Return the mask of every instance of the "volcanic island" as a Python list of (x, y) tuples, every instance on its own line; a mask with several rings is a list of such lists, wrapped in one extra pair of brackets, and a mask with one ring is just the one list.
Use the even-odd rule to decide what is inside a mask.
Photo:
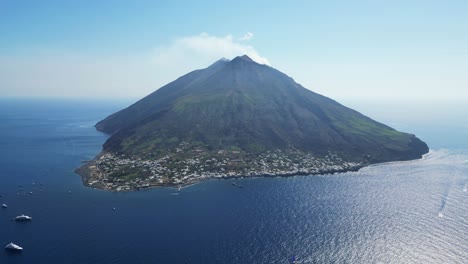
[(99, 154), (95, 158), (76, 170), (86, 186), (115, 191), (128, 191), (158, 186), (182, 186), (216, 178), (309, 175), (326, 174), (358, 170), (362, 167), (377, 163), (418, 159), (429, 151), (428, 146), (414, 135), (397, 131), (333, 100), (305, 88), (283, 73), (267, 65), (257, 63), (244, 54), (231, 60), (221, 59), (205, 69), (193, 71), (164, 86), (128, 107), (109, 116), (95, 125), (96, 129), (110, 135)]

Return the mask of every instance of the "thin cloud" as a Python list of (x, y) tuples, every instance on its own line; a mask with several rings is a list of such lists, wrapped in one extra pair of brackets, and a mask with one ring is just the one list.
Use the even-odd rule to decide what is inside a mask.
[[(196, 61), (211, 62), (223, 57), (231, 59), (237, 56), (246, 54), (255, 61), (261, 64), (269, 65), (268, 59), (259, 55), (259, 54), (252, 46), (241, 43), (235, 40), (230, 34), (223, 37), (214, 36), (204, 33), (198, 35), (179, 38), (174, 41), (171, 45), (159, 47), (155, 50), (154, 62), (158, 64), (169, 65), (175, 64), (180, 66), (182, 64), (200, 64), (195, 62)], [(247, 33), (248, 38), (252, 37), (253, 33)]]
[(252, 39), (254, 35), (253, 33), (249, 32), (248, 32), (242, 37), (238, 39), (241, 41), (248, 41)]

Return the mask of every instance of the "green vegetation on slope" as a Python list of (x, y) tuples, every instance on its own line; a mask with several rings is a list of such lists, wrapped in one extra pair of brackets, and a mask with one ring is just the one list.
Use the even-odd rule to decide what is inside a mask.
[(330, 152), (337, 153), (348, 160), (374, 162), (415, 159), (428, 151), (427, 145), (413, 135), (402, 133), (375, 121), (330, 99), (307, 90), (286, 75), (268, 66), (257, 64), (245, 56), (230, 61), (219, 61), (205, 69), (192, 72), (163, 87), (129, 107), (110, 116), (96, 125), (99, 130), (113, 134), (104, 145), (104, 151), (136, 157), (159, 159), (170, 152), (174, 153), (181, 144), (185, 143), (191, 145), (191, 151), (202, 151), (214, 154), (218, 152), (235, 149), (249, 155), (253, 155), (278, 150), (297, 150), (319, 156), (323, 156)]

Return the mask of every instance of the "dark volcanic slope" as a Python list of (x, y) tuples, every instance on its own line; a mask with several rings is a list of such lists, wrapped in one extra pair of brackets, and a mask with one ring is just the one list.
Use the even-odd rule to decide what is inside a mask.
[(331, 151), (351, 160), (365, 160), (375, 162), (416, 159), (429, 151), (427, 145), (413, 135), (399, 132), (367, 117), (332, 100), (306, 89), (286, 75), (268, 66), (258, 64), (245, 55), (231, 61), (221, 60), (205, 69), (191, 72), (168, 84), (127, 108), (116, 113), (99, 122), (96, 126), (98, 130), (113, 134), (104, 145), (104, 151), (137, 155), (151, 155), (155, 157), (162, 155), (168, 150), (173, 150), (183, 141), (204, 149), (215, 151), (232, 147), (239, 148), (247, 153), (256, 153), (269, 150), (294, 148), (320, 156)]

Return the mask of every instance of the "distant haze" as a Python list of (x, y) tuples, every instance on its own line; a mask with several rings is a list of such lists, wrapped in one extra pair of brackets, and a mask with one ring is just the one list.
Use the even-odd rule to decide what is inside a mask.
[(238, 1), (221, 5), (208, 1), (186, 4), (183, 8), (175, 3), (158, 3), (154, 1), (141, 1), (136, 4), (101, 1), (97, 2), (50, 2), (36, 1), (25, 4), (17, 1), (1, 1), (0, 6), (0, 97), (49, 97), (140, 98), (189, 71), (206, 67), (223, 56), (229, 59), (245, 53), (258, 62), (272, 66), (286, 73), (307, 88), (335, 99), (386, 99), (390, 100), (413, 99), (427, 101), (468, 100), (468, 20), (465, 13), (468, 8), (468, 2), (462, 1), (439, 2), (435, 1), (364, 1), (359, 3), (344, 1), (325, 1), (321, 3), (305, 1), (289, 1), (283, 4), (257, 3)]

